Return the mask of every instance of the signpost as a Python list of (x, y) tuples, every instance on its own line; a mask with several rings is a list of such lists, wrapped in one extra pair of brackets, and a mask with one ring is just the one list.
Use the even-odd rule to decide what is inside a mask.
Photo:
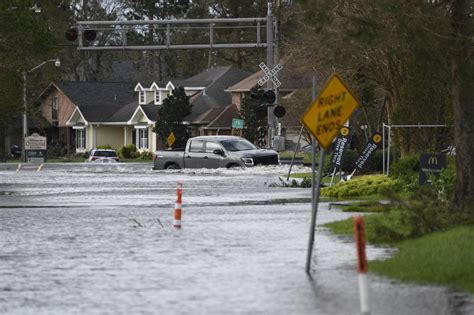
[[(306, 264), (306, 273), (310, 274), (310, 269), (318, 205), (320, 189), (324, 160), (325, 149), (328, 149), (337, 134), (351, 115), (354, 110), (359, 106), (359, 102), (342, 80), (336, 73), (330, 79), (325, 87), (303, 116), (301, 120), (303, 124), (318, 142), (320, 146), (320, 156), (318, 176), (315, 184), (313, 174), (313, 187), (312, 214)], [(314, 154), (314, 139), (313, 141), (313, 156)], [(314, 173), (314, 162), (312, 172)]]
[(318, 97), (310, 106), (304, 115), (301, 121), (309, 132), (316, 138), (321, 147), (328, 149), (334, 138), (355, 109), (359, 106), (359, 102), (342, 80), (337, 74), (334, 74), (329, 81), (326, 86)]
[(175, 133), (171, 132), (167, 139), (167, 143), (170, 150), (171, 148), (174, 143), (176, 139), (174, 134)]
[(233, 118), (232, 121), (232, 128), (237, 129), (243, 129), (244, 127), (244, 120), (235, 118)]
[(335, 144), (333, 154), (331, 161), (333, 168), (334, 168), (331, 180), (331, 185), (332, 185), (336, 171), (339, 167), (340, 172), (342, 169), (343, 157), (346, 150), (349, 146), (351, 139), (352, 134), (349, 128), (344, 126), (341, 130), (335, 141)]
[(420, 185), (432, 183), (432, 177), (439, 178), (441, 172), (446, 166), (446, 156), (442, 154), (434, 154), (424, 153), (420, 155), (419, 179), (419, 183)]
[(359, 170), (363, 168), (365, 164), (372, 156), (380, 146), (381, 144), (382, 139), (382, 135), (379, 133), (374, 133), (371, 137), (359, 156), (355, 162), (355, 170)]
[(34, 132), (31, 136), (25, 137), (25, 141), (24, 146), (26, 157), (26, 163), (43, 163), (46, 161), (47, 143), (47, 138), (40, 135)]
[(259, 66), (265, 74), (262, 78), (257, 81), (258, 85), (263, 86), (266, 82), (270, 81), (269, 80), (273, 82), (274, 86), (277, 88), (281, 86), (281, 82), (280, 82), (277, 77), (277, 73), (284, 67), (282, 65), (278, 64), (272, 69), (270, 71), (270, 69), (265, 63), (261, 62)]
[(233, 118), (232, 121), (232, 135), (234, 135), (234, 130), (237, 130), (240, 137), (242, 137), (242, 133), (244, 126), (244, 120), (235, 118)]

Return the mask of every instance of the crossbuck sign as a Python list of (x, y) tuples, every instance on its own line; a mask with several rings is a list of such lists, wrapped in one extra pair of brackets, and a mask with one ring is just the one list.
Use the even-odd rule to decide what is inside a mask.
[(278, 64), (272, 69), (270, 71), (270, 68), (263, 62), (258, 65), (262, 69), (265, 74), (266, 75), (257, 81), (258, 85), (262, 86), (269, 80), (273, 81), (274, 86), (278, 88), (279, 87), (281, 86), (281, 82), (278, 79), (276, 75), (283, 67), (282, 65)]

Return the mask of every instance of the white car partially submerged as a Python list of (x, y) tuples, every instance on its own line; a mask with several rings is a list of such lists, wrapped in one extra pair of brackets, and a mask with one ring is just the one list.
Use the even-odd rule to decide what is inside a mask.
[(114, 163), (119, 162), (119, 158), (116, 151), (112, 149), (92, 149), (90, 155), (86, 161), (86, 162), (103, 163)]

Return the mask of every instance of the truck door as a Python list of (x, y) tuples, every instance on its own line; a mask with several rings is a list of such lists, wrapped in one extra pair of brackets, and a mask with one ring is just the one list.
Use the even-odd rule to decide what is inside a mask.
[(214, 154), (214, 150), (218, 149), (223, 150), (223, 147), (218, 143), (210, 141), (206, 141), (205, 146), (205, 152), (206, 154), (204, 158), (203, 167), (210, 168), (215, 168), (222, 167), (224, 166), (222, 162), (224, 158), (222, 155)]
[(190, 142), (188, 150), (184, 155), (184, 160), (185, 168), (202, 168), (203, 166), (202, 162), (205, 154), (204, 149), (204, 141), (202, 140), (190, 140)]

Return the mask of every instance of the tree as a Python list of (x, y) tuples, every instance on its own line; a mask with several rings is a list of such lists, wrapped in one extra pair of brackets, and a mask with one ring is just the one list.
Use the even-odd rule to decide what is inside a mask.
[(250, 90), (249, 96), (242, 99), (241, 109), (240, 113), (244, 122), (243, 137), (247, 139), (252, 142), (258, 146), (263, 147), (265, 146), (265, 135), (268, 127), (267, 124), (266, 108), (261, 107), (261, 105), (258, 99), (250, 96), (257, 94), (263, 90), (255, 87)]
[[(287, 18), (297, 31), (287, 40), (286, 49), (296, 59), (304, 60), (307, 66), (327, 73), (335, 71), (342, 75), (356, 95), (364, 95), (368, 86), (373, 85), (374, 99), (386, 99), (384, 122), (395, 124), (450, 124), (449, 103), (449, 73), (448, 60), (444, 52), (448, 47), (447, 43), (439, 40), (437, 33), (443, 32), (446, 27), (445, 23), (439, 23), (438, 8), (423, 0), (403, 2), (386, 0), (369, 1), (365, 0), (343, 1), (321, 0), (319, 1), (306, 1), (305, 5), (292, 16)], [(395, 141), (403, 154), (411, 154), (420, 149), (437, 151), (444, 145), (441, 140), (444, 130), (438, 132), (420, 133), (412, 133), (397, 132)], [(373, 100), (362, 99), (362, 105), (374, 104)], [(299, 25), (296, 17), (306, 16)], [(370, 125), (377, 125), (380, 132), (381, 124), (375, 121)], [(377, 117), (376, 113), (368, 113), (367, 117)], [(377, 112), (380, 108), (371, 108)], [(294, 38), (299, 44), (295, 45)]]
[(472, 40), (474, 33), (473, 14), (474, 8), (471, 0), (454, 0), (452, 1), (445, 1), (449, 14), (451, 29), (450, 43), (452, 47), (450, 51), (451, 61), (452, 87), (452, 102), (454, 115), (455, 129), (456, 163), (457, 168), (456, 179), (456, 185), (454, 203), (459, 210), (469, 212), (471, 216), (474, 215), (474, 142), (472, 138), (474, 131), (474, 65), (472, 59)]
[[(294, 12), (295, 16), (307, 16), (303, 24), (297, 24), (297, 19), (289, 17), (290, 22), (300, 26), (293, 34), (300, 44), (288, 46), (288, 51), (306, 62), (311, 62), (311, 68), (327, 69), (332, 67), (349, 79), (351, 87), (358, 93), (362, 90), (354, 79), (359, 72), (376, 84), (377, 97), (385, 97), (387, 101), (385, 121), (392, 122), (454, 124), (454, 140), (456, 147), (457, 176), (454, 203), (455, 209), (467, 210), (474, 214), (474, 143), (471, 138), (474, 131), (474, 68), (472, 64), (473, 5), (471, 0), (407, 1), (369, 0), (321, 0), (317, 1), (302, 1), (304, 5)], [(432, 141), (431, 150), (438, 150), (451, 136), (440, 131), (417, 135), (399, 132), (396, 143), (403, 152), (410, 153), (420, 149), (416, 144), (424, 141), (423, 146)]]
[(15, 134), (21, 135), (21, 121), (20, 117), (23, 112), (22, 91), (23, 82), (22, 75), (22, 71), (28, 71), (33, 67), (47, 59), (51, 59), (54, 51), (54, 32), (48, 26), (37, 12), (31, 9), (31, 2), (19, 1), (4, 1), (0, 3), (0, 95), (2, 95), (0, 102), (0, 160), (2, 160), (7, 150), (8, 143), (5, 142), (6, 137)]
[(186, 94), (183, 87), (179, 87), (174, 89), (171, 95), (164, 100), (158, 111), (158, 118), (155, 126), (154, 131), (159, 136), (159, 140), (164, 147), (168, 137), (172, 132), (176, 139), (173, 145), (175, 147), (184, 147), (187, 141), (190, 136), (190, 132), (188, 126), (185, 122), (185, 118), (191, 113), (192, 107), (189, 101), (189, 98)]

